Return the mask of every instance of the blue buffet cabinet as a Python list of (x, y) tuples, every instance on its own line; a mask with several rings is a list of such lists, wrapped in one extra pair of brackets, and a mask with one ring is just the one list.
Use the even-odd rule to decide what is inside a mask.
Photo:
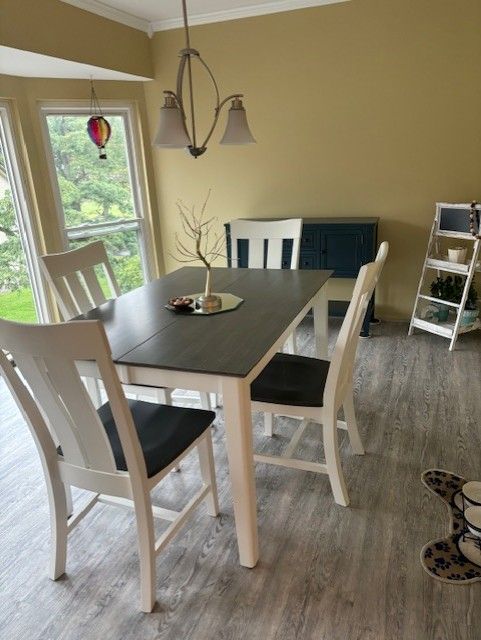
[[(328, 269), (334, 271), (332, 278), (356, 278), (360, 268), (363, 264), (374, 261), (377, 250), (377, 234), (379, 218), (371, 217), (352, 217), (348, 218), (304, 218), (300, 254), (299, 268), (304, 269)], [(248, 242), (240, 239), (238, 248), (239, 262), (239, 267), (247, 267), (248, 262)], [(369, 324), (374, 318), (374, 294), (362, 327), (361, 335), (365, 337), (369, 336)], [(282, 263), (283, 268), (289, 268), (292, 248), (292, 241), (284, 241)], [(348, 304), (336, 303), (330, 300), (330, 313), (334, 315), (340, 315), (340, 310), (344, 311)], [(230, 267), (230, 224), (225, 224), (227, 247), (228, 263)]]

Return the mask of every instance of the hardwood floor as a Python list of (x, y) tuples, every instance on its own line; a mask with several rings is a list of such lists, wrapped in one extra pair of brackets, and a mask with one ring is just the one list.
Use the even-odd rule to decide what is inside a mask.
[[(425, 333), (408, 338), (406, 325), (390, 323), (374, 326), (372, 339), (361, 341), (355, 380), (358, 420), (367, 453), (363, 458), (351, 453), (345, 432), (341, 436), (343, 465), (352, 501), (350, 509), (335, 505), (326, 476), (262, 465), (256, 467), (261, 561), (253, 571), (238, 564), (220, 411), (214, 436), (222, 516), (211, 520), (203, 505), (158, 560), (157, 607), (151, 615), (140, 614), (136, 533), (132, 513), (108, 506), (97, 506), (70, 536), (66, 578), (54, 583), (47, 578), (49, 538), (47, 501), (41, 470), (33, 442), (4, 385), (0, 380), (0, 639), (57, 640), (251, 640), (479, 640), (481, 636), (481, 584), (452, 586), (435, 582), (421, 568), (418, 555), (423, 544), (447, 531), (447, 516), (443, 504), (425, 490), (418, 477), (425, 468), (438, 467), (455, 471), (470, 479), (481, 479), (481, 391), (481, 336), (477, 331), (461, 337), (454, 353), (448, 353), (448, 341)], [(198, 467), (187, 460), (179, 474), (171, 474), (155, 495), (160, 505), (173, 508), (181, 496), (195, 492)], [(294, 420), (276, 418), (274, 439), (264, 437), (260, 419), (256, 415), (255, 440), (257, 450), (277, 454), (294, 428)], [(323, 456), (316, 425), (309, 426), (299, 452), (310, 460)], [(307, 319), (299, 333), (299, 342), (305, 355), (313, 354), (313, 327)], [(333, 337), (338, 323), (331, 322)]]

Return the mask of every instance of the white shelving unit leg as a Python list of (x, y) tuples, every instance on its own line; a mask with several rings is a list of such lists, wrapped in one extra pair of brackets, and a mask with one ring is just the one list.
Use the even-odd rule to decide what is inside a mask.
[(431, 228), (431, 233), (429, 239), (426, 253), (421, 275), (419, 282), (414, 306), (408, 333), (409, 337), (413, 334), (414, 326), (414, 320), (416, 315), (419, 299), (427, 268), (427, 262), (431, 252), (433, 243), (435, 236), (436, 217)]
[(460, 326), (469, 291), (474, 275), (479, 254), (479, 240), (476, 240), (473, 249), (473, 256), (469, 268), (468, 274), (466, 278), (460, 306), (457, 311), (457, 315), (449, 348), (450, 351), (453, 351), (459, 334)]

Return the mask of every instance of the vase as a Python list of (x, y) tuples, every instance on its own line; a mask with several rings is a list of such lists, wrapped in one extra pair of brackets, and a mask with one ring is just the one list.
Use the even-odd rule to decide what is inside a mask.
[(438, 322), (445, 322), (448, 320), (449, 314), (449, 307), (445, 305), (440, 304), (436, 304), (437, 310), (434, 315), (437, 317)]
[(461, 319), (460, 324), (462, 326), (468, 326), (473, 324), (476, 320), (479, 314), (479, 309), (464, 309)]
[(211, 267), (206, 268), (206, 278), (204, 292), (197, 300), (200, 304), (203, 309), (210, 310), (216, 309), (220, 308), (222, 302), (220, 297), (212, 293), (211, 278)]
[(448, 258), (449, 262), (464, 264), (466, 259), (467, 249), (462, 247), (457, 247), (453, 248), (448, 248)]

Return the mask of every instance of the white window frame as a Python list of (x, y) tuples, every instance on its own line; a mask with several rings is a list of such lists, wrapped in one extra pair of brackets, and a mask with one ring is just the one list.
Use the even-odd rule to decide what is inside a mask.
[(54, 196), (59, 227), (63, 240), (63, 250), (69, 250), (69, 240), (86, 239), (128, 230), (137, 230), (139, 240), (139, 250), (145, 283), (155, 274), (152, 241), (152, 229), (141, 138), (141, 134), (136, 104), (132, 102), (102, 101), (102, 108), (106, 119), (110, 115), (122, 116), (125, 126), (126, 154), (135, 215), (129, 219), (82, 225), (77, 227), (67, 227), (66, 224), (47, 120), (48, 115), (75, 115), (90, 116), (90, 101), (66, 101), (62, 102), (43, 102), (39, 103), (42, 125), (42, 131), (49, 173)]
[(32, 224), (33, 204), (30, 198), (30, 192), (25, 168), (22, 163), (21, 147), (18, 141), (17, 131), (12, 112), (13, 108), (11, 103), (7, 100), (0, 100), (0, 137), (4, 153), (8, 180), (14, 204), (14, 209), (19, 230), (20, 240), (23, 250), (37, 314), (39, 322), (48, 322), (50, 315), (38, 262), (39, 248), (38, 237)]

